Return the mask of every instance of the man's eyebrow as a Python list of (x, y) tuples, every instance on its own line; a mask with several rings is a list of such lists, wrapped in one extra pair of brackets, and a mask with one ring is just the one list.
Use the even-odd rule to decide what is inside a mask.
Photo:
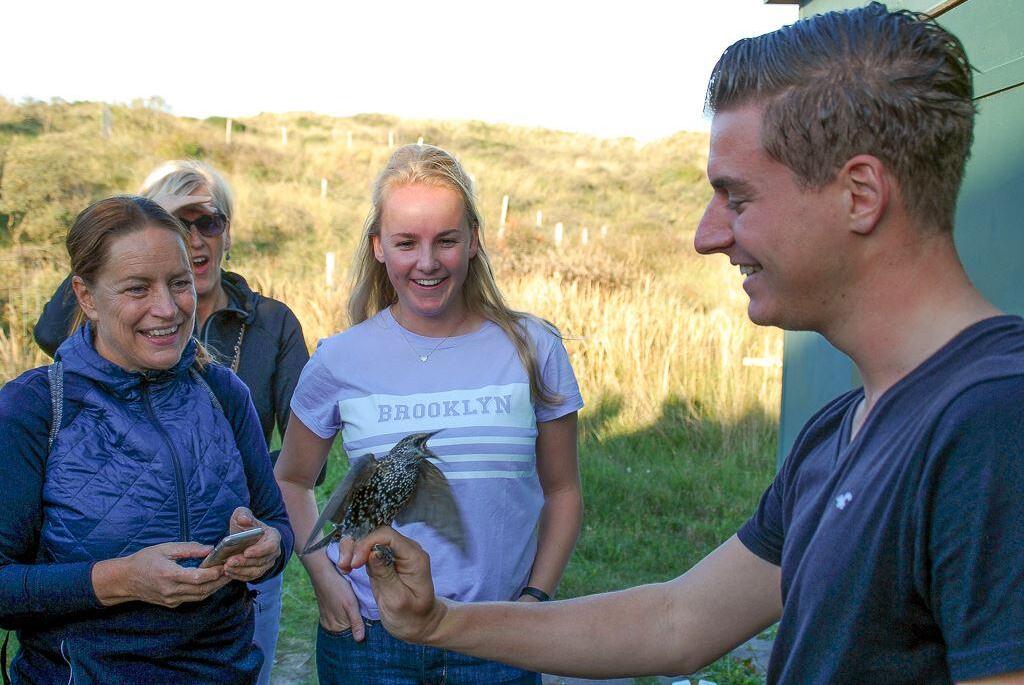
[(749, 182), (729, 176), (716, 176), (710, 180), (710, 185), (716, 190), (723, 190), (731, 192), (750, 193), (753, 191), (753, 187)]

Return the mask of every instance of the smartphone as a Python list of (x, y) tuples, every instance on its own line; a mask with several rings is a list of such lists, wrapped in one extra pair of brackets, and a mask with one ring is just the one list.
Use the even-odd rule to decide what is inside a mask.
[(258, 542), (262, 538), (263, 532), (261, 526), (228, 535), (221, 539), (210, 553), (200, 564), (199, 568), (206, 568), (223, 564), (229, 557), (238, 553)]

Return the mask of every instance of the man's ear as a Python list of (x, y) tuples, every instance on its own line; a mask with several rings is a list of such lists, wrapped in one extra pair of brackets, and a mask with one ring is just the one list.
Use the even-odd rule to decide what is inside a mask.
[(72, 288), (80, 307), (90, 321), (97, 321), (98, 315), (93, 296), (88, 286), (83, 279), (77, 276), (73, 276), (71, 283)]
[(850, 158), (839, 171), (838, 178), (842, 184), (845, 200), (845, 211), (848, 224), (854, 232), (864, 235), (870, 234), (884, 217), (892, 199), (893, 185), (884, 165), (876, 156), (861, 154)]

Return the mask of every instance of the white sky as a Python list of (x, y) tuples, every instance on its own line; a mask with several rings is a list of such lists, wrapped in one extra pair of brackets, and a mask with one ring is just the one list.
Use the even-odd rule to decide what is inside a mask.
[(51, 2), (4, 2), (0, 66), (0, 95), (19, 102), (24, 97), (128, 102), (137, 97), (160, 95), (177, 115), (242, 117), (264, 111), (310, 111), (341, 116), (377, 111), (412, 118), (457, 118), (542, 126), (609, 136), (630, 135), (648, 141), (677, 131), (708, 128), (702, 112), (707, 76), (723, 49), (739, 38), (769, 31), (797, 19), (797, 5), (767, 6), (760, 0), (632, 0), (625, 2), (444, 0), (248, 2), (229, 0)]

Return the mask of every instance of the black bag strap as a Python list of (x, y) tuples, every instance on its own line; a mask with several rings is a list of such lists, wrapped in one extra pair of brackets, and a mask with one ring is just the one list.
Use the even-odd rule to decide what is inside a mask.
[(200, 372), (195, 366), (189, 368), (189, 372), (194, 381), (204, 389), (209, 396), (215, 408), (226, 416), (226, 414), (221, 403), (214, 392)]
[(64, 395), (62, 367), (62, 362), (56, 360), (48, 368), (48, 375), (51, 403), (51, 407), (52, 417), (48, 439), (48, 453), (52, 446), (61, 427), (63, 418), (64, 400)]

